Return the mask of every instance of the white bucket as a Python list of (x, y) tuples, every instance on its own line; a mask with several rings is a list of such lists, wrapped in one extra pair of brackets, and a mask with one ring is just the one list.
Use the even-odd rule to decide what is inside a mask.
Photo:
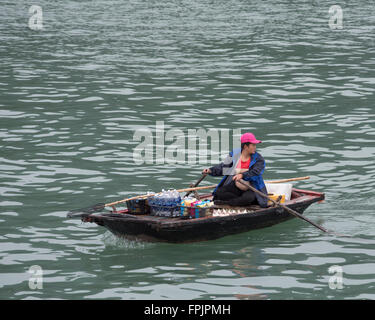
[(289, 183), (265, 183), (266, 187), (268, 193), (271, 193), (279, 195), (285, 195), (285, 199), (286, 201), (291, 199), (291, 195), (293, 184)]

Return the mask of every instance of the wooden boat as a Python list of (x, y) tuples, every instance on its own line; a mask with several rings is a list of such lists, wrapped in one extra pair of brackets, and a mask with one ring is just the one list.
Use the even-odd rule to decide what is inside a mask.
[[(189, 219), (160, 217), (147, 214), (130, 214), (127, 209), (121, 211), (98, 214), (83, 214), (81, 217), (82, 221), (95, 223), (106, 228), (116, 235), (127, 239), (153, 242), (158, 241), (176, 243), (181, 243), (211, 240), (225, 236), (271, 226), (295, 217), (280, 207), (274, 207), (262, 208), (256, 204), (248, 207), (231, 207), (234, 211), (238, 210), (246, 213), (239, 213), (222, 216), (210, 216), (193, 219)], [(323, 201), (325, 197), (323, 193), (292, 188), (291, 200), (285, 201), (285, 205), (301, 214), (313, 203)], [(207, 194), (200, 197), (208, 199), (212, 198), (212, 194)], [(230, 208), (227, 206), (215, 206), (215, 208)]]

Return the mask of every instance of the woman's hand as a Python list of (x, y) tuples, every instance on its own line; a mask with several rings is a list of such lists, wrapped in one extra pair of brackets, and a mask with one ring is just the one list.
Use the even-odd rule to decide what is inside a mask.
[(243, 174), (238, 174), (234, 176), (233, 179), (234, 181), (238, 180), (243, 179)]
[(208, 168), (207, 168), (203, 170), (202, 173), (203, 174), (210, 174), (211, 172), (212, 171)]

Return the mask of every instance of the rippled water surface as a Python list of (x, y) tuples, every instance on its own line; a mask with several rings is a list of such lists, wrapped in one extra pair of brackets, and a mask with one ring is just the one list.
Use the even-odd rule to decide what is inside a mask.
[[(374, 224), (375, 150), (375, 114), (374, 110), (375, 70), (374, 41), (375, 10), (371, 1), (343, 1), (343, 30), (331, 30), (328, 24), (330, 3), (323, 1), (274, 1), (273, 5), (263, 1), (220, 0), (82, 1), (37, 1), (43, 10), (43, 31), (28, 29), (30, 3), (25, 1), (2, 1), (0, 17), (0, 299), (7, 299), (292, 299), (375, 299), (375, 228)], [(166, 129), (180, 129), (186, 134), (188, 129), (237, 129), (254, 132), (263, 142), (257, 150), (267, 159), (266, 180), (310, 175), (312, 179), (296, 183), (296, 187), (326, 192), (326, 202), (308, 207), (305, 215), (327, 228), (353, 237), (328, 236), (302, 221), (294, 219), (268, 228), (205, 242), (181, 245), (137, 242), (118, 239), (102, 227), (64, 218), (68, 210), (103, 201), (118, 200), (131, 195), (173, 187), (182, 188), (197, 180), (206, 163), (152, 164), (135, 164), (133, 150), (139, 143), (132, 138), (136, 130), (142, 128), (155, 129), (156, 121), (163, 121)], [(30, 289), (28, 268), (37, 265), (43, 269), (43, 289)], [(341, 266), (343, 271), (343, 289), (330, 289), (331, 266)], [(219, 182), (210, 176), (201, 185)]]

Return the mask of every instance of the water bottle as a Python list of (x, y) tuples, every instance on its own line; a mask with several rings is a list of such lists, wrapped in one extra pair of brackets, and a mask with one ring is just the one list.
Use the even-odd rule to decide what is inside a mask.
[(165, 204), (164, 211), (164, 216), (167, 217), (169, 216), (170, 204), (170, 194), (169, 190), (165, 192), (165, 196), (164, 200)]
[(159, 210), (160, 210), (159, 214), (160, 216), (164, 216), (165, 210), (165, 204), (166, 196), (165, 191), (166, 190), (162, 189), (162, 192), (159, 199), (160, 199), (160, 201), (159, 206), (160, 204)]
[(171, 213), (172, 211), (172, 217), (175, 217), (176, 216), (177, 204), (178, 206), (177, 199), (176, 191), (175, 188), (172, 192), (172, 208)]
[(155, 197), (155, 215), (158, 216), (160, 215), (161, 209), (160, 204), (161, 206), (161, 195), (157, 194)]
[(162, 197), (162, 214), (161, 214), (163, 217), (167, 216), (168, 210), (167, 212), (168, 200), (168, 192), (166, 191), (164, 191)]
[(181, 203), (181, 197), (179, 192), (175, 189), (174, 192), (174, 203), (175, 207), (174, 212), (174, 216), (177, 217), (180, 215), (180, 207), (178, 207)]
[(166, 207), (167, 205), (166, 212), (166, 216), (171, 217), (173, 216), (171, 211), (173, 208), (173, 195), (171, 190), (168, 190), (166, 198)]
[(162, 195), (161, 196), (161, 211), (160, 215), (163, 216), (165, 216), (166, 210), (165, 205), (166, 207), (166, 191), (163, 191)]
[(170, 204), (171, 202), (170, 207), (170, 216), (173, 217), (175, 216), (176, 202), (176, 196), (174, 191), (176, 190), (171, 190), (170, 195), (170, 200), (171, 198)]

